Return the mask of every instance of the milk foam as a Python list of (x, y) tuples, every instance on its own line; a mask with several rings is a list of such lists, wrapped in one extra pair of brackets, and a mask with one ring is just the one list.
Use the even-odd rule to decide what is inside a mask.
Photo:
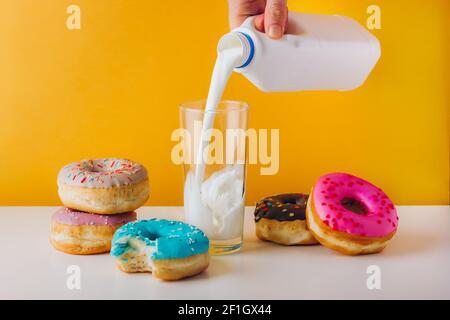
[(203, 230), (211, 240), (228, 240), (242, 236), (243, 219), (244, 215), (244, 165), (229, 166), (223, 170), (214, 173), (207, 179), (203, 183), (199, 184), (192, 172), (188, 173), (185, 183), (184, 193), (186, 216), (187, 221)]

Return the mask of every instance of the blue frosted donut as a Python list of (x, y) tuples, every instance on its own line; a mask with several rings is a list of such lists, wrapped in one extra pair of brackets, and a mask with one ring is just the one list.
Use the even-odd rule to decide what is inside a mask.
[(111, 255), (116, 258), (117, 264), (120, 269), (125, 272), (152, 272), (154, 276), (166, 280), (176, 280), (199, 273), (205, 269), (209, 263), (209, 257), (208, 253), (209, 241), (205, 234), (198, 228), (188, 224), (178, 221), (159, 219), (150, 219), (131, 222), (119, 228), (115, 233), (112, 242)]

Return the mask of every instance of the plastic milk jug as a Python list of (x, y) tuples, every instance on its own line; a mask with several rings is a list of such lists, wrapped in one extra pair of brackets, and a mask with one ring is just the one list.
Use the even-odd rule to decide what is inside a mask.
[(289, 12), (289, 22), (284, 37), (279, 40), (272, 40), (265, 34), (256, 30), (254, 26), (253, 17), (248, 18), (242, 25), (221, 38), (218, 45), (219, 54), (223, 49), (236, 48), (240, 51), (239, 61), (234, 71), (242, 74), (258, 88), (266, 92), (316, 90), (352, 90), (362, 85), (367, 78), (379, 59), (381, 51), (379, 41), (367, 30), (352, 18), (336, 15), (324, 15)]

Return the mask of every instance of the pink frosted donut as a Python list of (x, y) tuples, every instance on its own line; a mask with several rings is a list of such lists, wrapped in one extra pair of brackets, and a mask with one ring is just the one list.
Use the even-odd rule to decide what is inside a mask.
[(381, 189), (362, 179), (345, 173), (331, 173), (321, 177), (314, 186), (309, 199), (307, 209), (307, 218), (309, 229), (320, 243), (325, 246), (345, 254), (351, 255), (377, 253), (384, 249), (388, 242), (395, 234), (398, 224), (398, 217), (395, 207), (392, 202)]
[(52, 217), (52, 226), (51, 230), (50, 241), (54, 248), (60, 251), (71, 254), (78, 254), (82, 255), (102, 253), (110, 251), (112, 238), (116, 230), (123, 225), (129, 222), (136, 220), (136, 212), (129, 212), (113, 215), (102, 215), (84, 212), (64, 207), (57, 210)]
[(62, 207), (55, 212), (52, 217), (52, 221), (61, 224), (76, 226), (86, 225), (87, 226), (107, 226), (114, 227), (121, 226), (131, 221), (136, 221), (136, 212), (129, 212), (113, 215), (103, 215), (84, 212), (72, 209), (66, 207)]
[(58, 185), (58, 193), (63, 204), (68, 207), (82, 211), (100, 214), (114, 214), (132, 211), (143, 205), (148, 198), (149, 194), (149, 183), (146, 169), (140, 164), (126, 159), (110, 158), (105, 159), (85, 160), (67, 165), (60, 170), (57, 181)]

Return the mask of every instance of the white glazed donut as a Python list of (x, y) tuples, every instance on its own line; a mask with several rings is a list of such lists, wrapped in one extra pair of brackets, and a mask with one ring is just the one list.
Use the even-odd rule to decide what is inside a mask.
[(145, 203), (149, 196), (149, 183), (146, 169), (140, 164), (124, 159), (108, 158), (106, 159), (85, 160), (78, 162), (72, 163), (61, 169), (58, 175), (58, 192), (61, 200), (64, 206), (82, 211), (100, 214), (114, 214), (133, 211)]

